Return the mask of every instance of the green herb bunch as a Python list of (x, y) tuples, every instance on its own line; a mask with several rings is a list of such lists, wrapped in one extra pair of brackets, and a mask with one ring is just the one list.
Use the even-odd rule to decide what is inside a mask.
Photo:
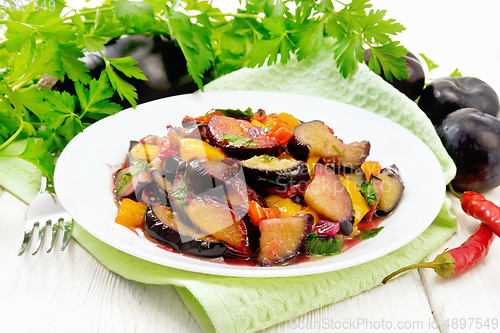
[[(358, 63), (362, 62), (364, 49), (371, 49), (370, 68), (379, 74), (382, 69), (388, 77), (402, 78), (407, 77), (404, 60), (399, 57), (408, 51), (391, 37), (404, 30), (402, 25), (385, 17), (386, 10), (372, 10), (369, 0), (354, 0), (349, 3), (330, 0), (251, 0), (240, 4), (242, 8), (232, 13), (224, 13), (207, 1), (185, 0), (162, 1), (158, 0), (133, 1), (127, 0), (107, 0), (99, 7), (76, 10), (68, 6), (64, 0), (49, 0), (50, 7), (39, 1), (21, 5), (17, 2), (7, 2), (0, 12), (0, 23), (4, 36), (0, 43), (0, 158), (11, 157), (21, 158), (37, 166), (50, 181), (54, 168), (54, 159), (72, 138), (92, 123), (120, 111), (121, 107), (109, 99), (116, 93), (134, 107), (138, 104), (136, 89), (122, 78), (126, 77), (147, 80), (132, 57), (106, 58), (102, 52), (107, 42), (124, 34), (161, 34), (175, 41), (185, 56), (189, 73), (201, 89), (203, 74), (210, 69), (219, 76), (244, 67), (250, 68), (278, 63), (285, 64), (293, 57), (304, 59), (319, 49), (329, 36), (335, 39), (333, 55), (342, 75), (346, 77), (356, 70)], [(81, 60), (85, 52), (97, 52), (104, 59), (105, 67), (99, 77), (91, 78), (88, 69)], [(46, 76), (62, 80), (70, 80), (74, 83), (76, 94), (44, 88), (43, 80)], [(13, 152), (8, 149), (9, 144), (19, 139), (27, 139), (26, 148), (21, 152)]]

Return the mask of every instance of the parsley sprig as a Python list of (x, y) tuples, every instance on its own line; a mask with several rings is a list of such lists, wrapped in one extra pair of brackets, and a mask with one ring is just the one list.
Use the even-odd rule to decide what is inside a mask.
[[(354, 0), (347, 2), (328, 0), (276, 0), (246, 1), (236, 12), (224, 13), (209, 1), (185, 0), (168, 1), (148, 0), (141, 2), (126, 0), (111, 0), (96, 8), (73, 9), (62, 0), (57, 0), (53, 10), (35, 10), (33, 6), (23, 6), (23, 10), (10, 10), (0, 14), (0, 28), (4, 29), (4, 39), (0, 41), (0, 157), (14, 157), (23, 159), (37, 166), (50, 181), (54, 170), (53, 160), (72, 138), (92, 123), (119, 111), (121, 107), (109, 100), (115, 93), (135, 107), (137, 99), (136, 88), (122, 78), (147, 79), (131, 57), (109, 58), (102, 53), (107, 41), (125, 34), (161, 34), (174, 40), (181, 49), (187, 61), (187, 70), (201, 89), (204, 73), (211, 68), (218, 77), (241, 68), (287, 63), (293, 57), (301, 60), (315, 53), (329, 37), (334, 39), (334, 57), (342, 75), (347, 78), (363, 60), (363, 50), (371, 49), (370, 68), (379, 74), (382, 69), (387, 77), (406, 78), (405, 61), (399, 57), (407, 53), (406, 49), (391, 39), (405, 28), (392, 19), (385, 18), (386, 10), (373, 10), (369, 0)], [(98, 77), (92, 78), (87, 67), (80, 59), (84, 51), (95, 52), (102, 56), (106, 67)], [(61, 80), (71, 80), (75, 86), (75, 94), (43, 88), (43, 78), (48, 76)], [(7, 149), (12, 143), (28, 138), (23, 149)]]

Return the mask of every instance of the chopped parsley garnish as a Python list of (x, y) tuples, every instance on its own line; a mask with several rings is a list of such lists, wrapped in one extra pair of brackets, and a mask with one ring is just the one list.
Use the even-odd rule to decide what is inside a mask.
[(364, 240), (372, 238), (376, 236), (384, 227), (383, 226), (375, 229), (367, 230), (366, 230), (361, 233), (358, 237), (360, 238), (358, 239)]
[(131, 175), (134, 176), (141, 172), (142, 171), (147, 169), (149, 163), (148, 163), (147, 159), (142, 159), (130, 157), (129, 159), (129, 163), (133, 168), (132, 172), (131, 170)]
[(368, 205), (370, 206), (376, 203), (377, 202), (376, 193), (375, 189), (373, 185), (373, 181), (368, 182), (364, 181), (359, 187), (361, 193), (365, 199)]
[(334, 145), (331, 146), (343, 157), (345, 157), (345, 155), (339, 148)]
[(185, 186), (171, 192), (170, 195), (172, 197), (176, 199), (179, 204), (179, 205), (183, 206), (187, 204), (187, 202), (186, 198), (189, 192), (189, 190), (187, 186)]
[(119, 179), (120, 180), (120, 184), (119, 185), (116, 189), (117, 192), (121, 190), (132, 178), (132, 177), (131, 173), (125, 173), (121, 175)]
[(222, 136), (222, 140), (224, 140), (228, 142), (231, 146), (238, 147), (253, 147), (258, 146), (258, 143), (254, 142), (251, 138), (245, 137), (241, 134), (225, 134)]
[(337, 254), (341, 252), (342, 244), (342, 238), (334, 239), (320, 239), (315, 231), (308, 236), (306, 240), (306, 250), (308, 254), (321, 255), (330, 255)]
[(263, 158), (264, 162), (269, 162), (273, 160), (274, 158), (274, 157), (266, 155), (263, 155)]

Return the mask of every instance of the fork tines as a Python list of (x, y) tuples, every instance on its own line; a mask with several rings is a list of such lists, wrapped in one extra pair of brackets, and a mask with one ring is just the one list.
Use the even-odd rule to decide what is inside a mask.
[(30, 245), (35, 229), (38, 229), (38, 236), (33, 254), (34, 255), (38, 252), (42, 245), (47, 225), (51, 230), (51, 235), (50, 246), (46, 253), (49, 253), (54, 246), (59, 227), (63, 232), (63, 238), (61, 248), (61, 252), (67, 247), (73, 228), (73, 219), (64, 209), (58, 200), (56, 196), (46, 191), (47, 180), (44, 176), (41, 181), (41, 188), (39, 193), (36, 197), (30, 204), (26, 213), (26, 217), (25, 224), (23, 241), (20, 249), (17, 255), (22, 255)]
[(60, 249), (61, 251), (65, 250), (69, 242), (70, 237), (72, 232), (72, 219), (66, 220), (60, 218), (56, 223), (52, 223), (50, 219), (44, 224), (37, 222), (34, 223), (31, 228), (25, 229), (24, 234), (22, 245), (18, 253), (19, 256), (23, 254), (29, 247), (36, 229), (38, 228), (38, 235), (36, 243), (33, 250), (32, 255), (37, 254), (42, 247), (42, 245), (44, 242), (45, 231), (48, 226), (51, 230), (50, 243), (49, 247), (46, 252), (49, 254), (54, 247), (56, 240), (57, 235), (59, 227), (64, 231), (62, 243)]

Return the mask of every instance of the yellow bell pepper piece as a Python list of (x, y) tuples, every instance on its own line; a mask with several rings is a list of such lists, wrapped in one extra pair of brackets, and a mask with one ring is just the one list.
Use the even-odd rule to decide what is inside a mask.
[(224, 158), (227, 156), (225, 154), (204, 141), (199, 139), (189, 138), (181, 138), (179, 141), (180, 144), (179, 149), (179, 156), (186, 162), (193, 158), (209, 159), (216, 158)]
[(277, 207), (280, 209), (282, 218), (283, 217), (289, 217), (293, 215), (293, 214), (297, 214), (300, 213), (303, 207), (296, 203), (292, 200), (288, 198), (282, 198), (276, 195), (271, 195), (264, 198), (267, 203), (269, 207)]
[(271, 195), (264, 198), (267, 203), (269, 207), (278, 207), (281, 212), (281, 217), (289, 217), (295, 214), (310, 214), (314, 217), (314, 221), (313, 228), (319, 219), (319, 217), (317, 213), (309, 207), (303, 207), (296, 203), (292, 200), (288, 198), (283, 198), (276, 195)]
[(254, 126), (258, 126), (263, 128), (264, 126), (260, 121), (253, 119), (252, 121), (251, 119), (251, 124)]
[(365, 199), (354, 182), (347, 179), (347, 178), (340, 176), (339, 178), (342, 182), (344, 186), (347, 190), (351, 198), (352, 203), (353, 207), (355, 220), (354, 225), (361, 221), (361, 219), (369, 212), (369, 207)]
[(319, 156), (309, 156), (306, 162), (305, 162), (307, 166), (310, 177), (312, 178), (313, 176), (314, 169), (317, 162), (318, 162), (321, 157)]
[(289, 127), (293, 129), (299, 125), (300, 125), (300, 121), (293, 116), (287, 113), (283, 113), (285, 112), (278, 114), (278, 116), (277, 116), (280, 121), (286, 123)]
[(133, 229), (142, 227), (144, 222), (144, 216), (146, 212), (147, 205), (125, 198), (121, 203), (115, 219), (115, 222), (126, 227)]
[(300, 213), (305, 214), (310, 214), (314, 217), (313, 228), (319, 220), (319, 216), (313, 209), (309, 207), (305, 207)]
[(155, 159), (156, 159), (159, 153), (159, 147), (158, 145), (150, 144), (137, 144), (137, 145), (133, 147), (130, 151), (131, 155), (133, 158), (142, 159), (146, 159), (150, 162)]

